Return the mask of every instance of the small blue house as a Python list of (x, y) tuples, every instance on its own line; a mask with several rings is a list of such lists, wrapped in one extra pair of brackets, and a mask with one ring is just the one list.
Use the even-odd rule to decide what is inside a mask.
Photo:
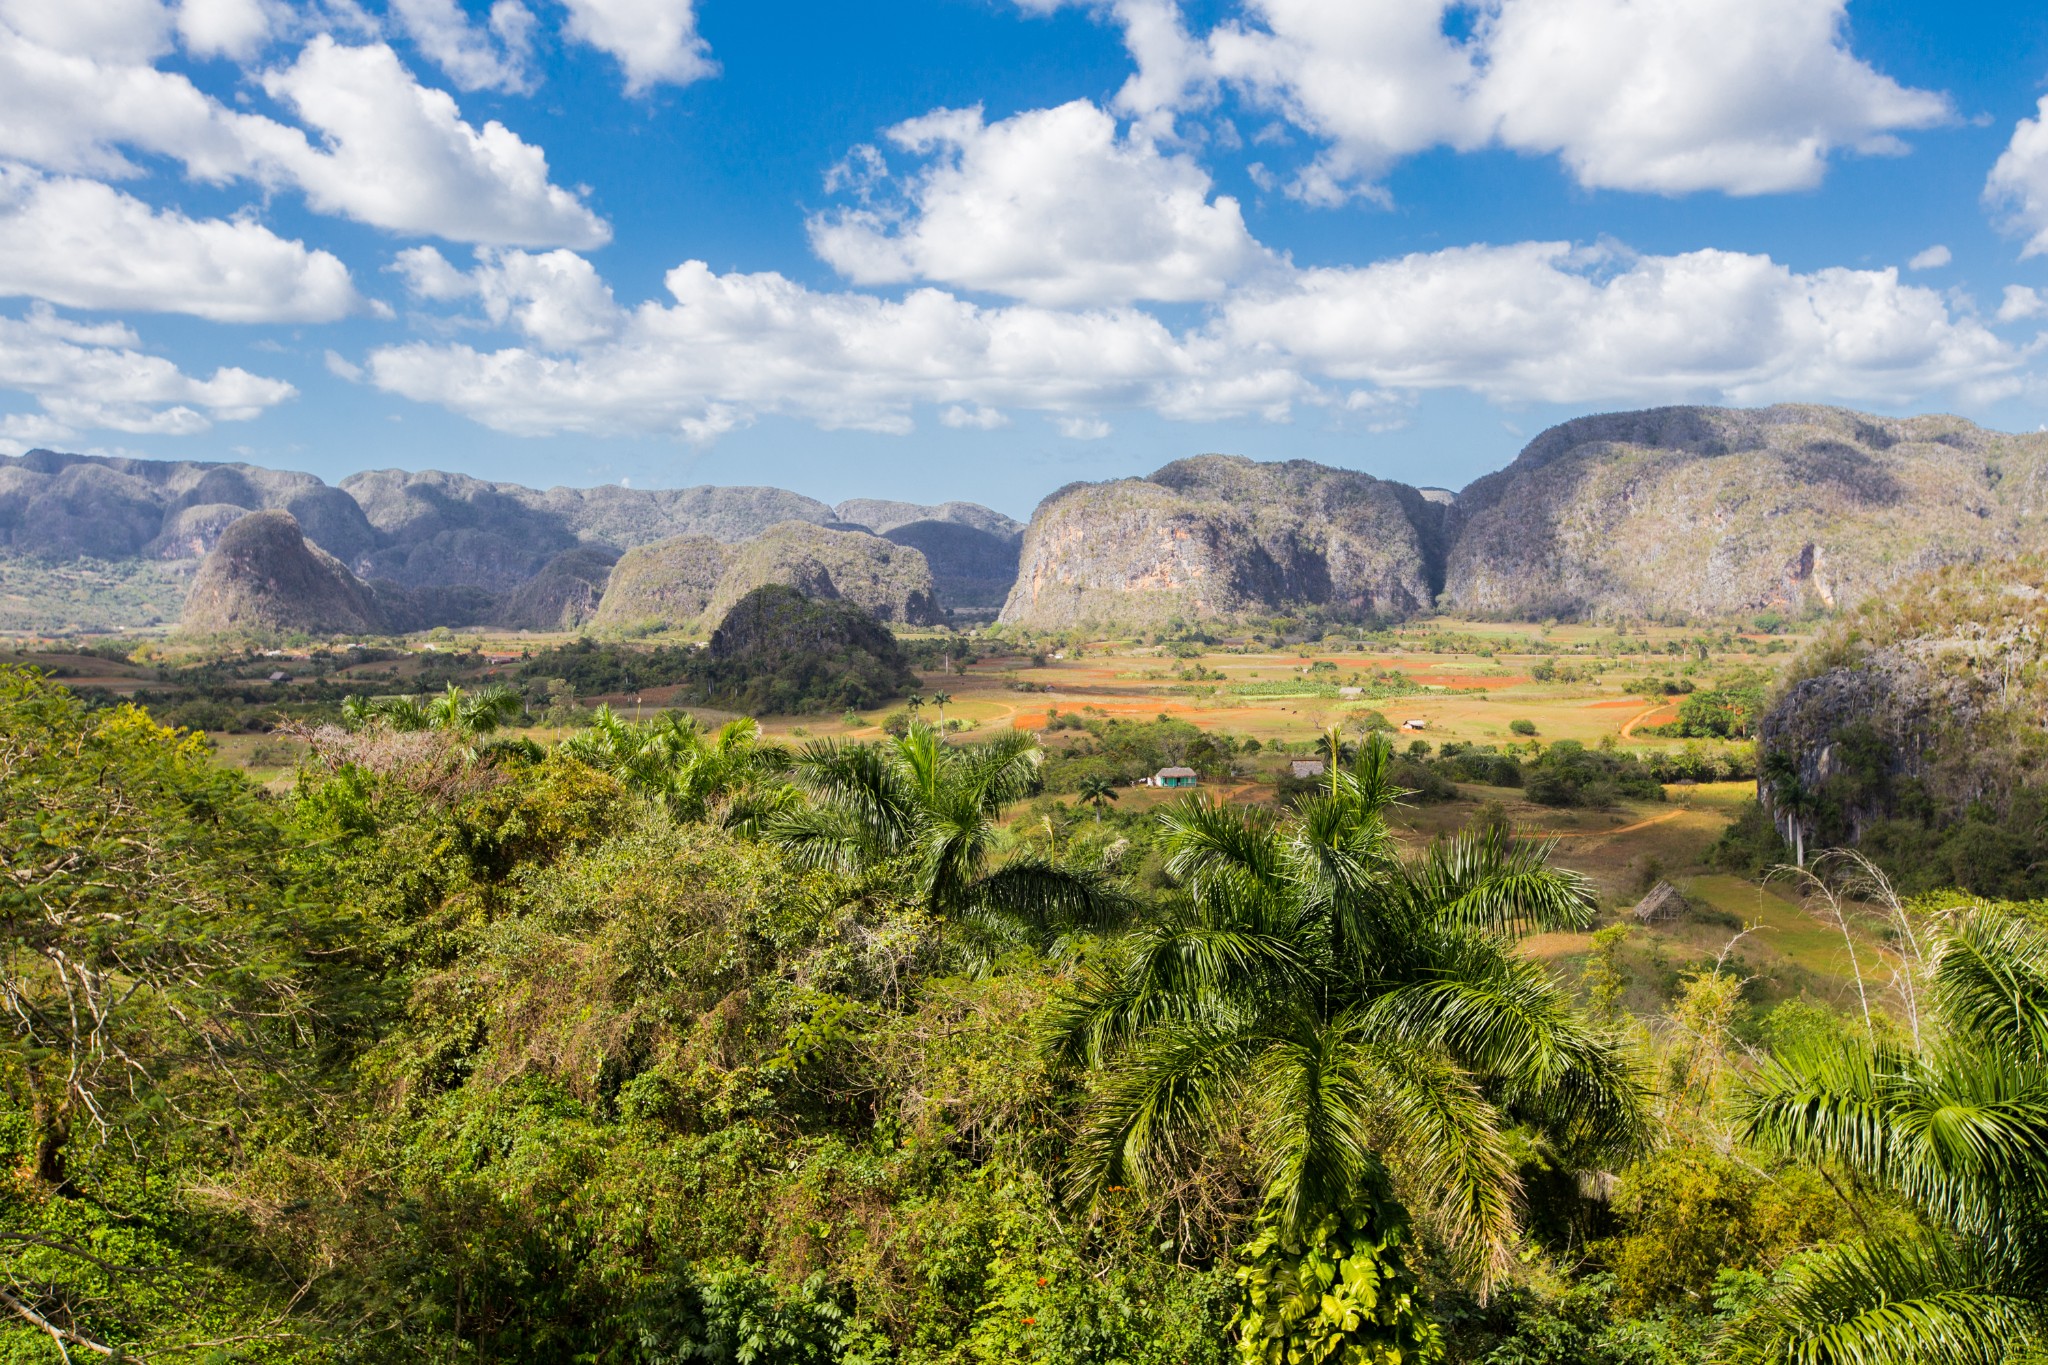
[(1184, 767), (1167, 767), (1158, 771), (1152, 779), (1152, 785), (1156, 787), (1177, 788), (1192, 788), (1198, 786), (1198, 776), (1194, 769)]

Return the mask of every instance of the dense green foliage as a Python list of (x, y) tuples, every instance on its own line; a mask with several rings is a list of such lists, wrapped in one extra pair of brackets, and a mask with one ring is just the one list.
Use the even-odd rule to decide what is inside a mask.
[(848, 601), (808, 598), (791, 587), (771, 585), (752, 590), (734, 604), (713, 635), (708, 653), (692, 683), (692, 695), (712, 704), (753, 713), (796, 714), (878, 706), (916, 687), (917, 680), (893, 635), (863, 608)]
[(1403, 855), (1386, 831), (1401, 769), (1384, 740), (1369, 739), (1284, 815), (1189, 800), (1154, 816), (1034, 794), (1047, 763), (1026, 734), (951, 746), (920, 724), (891, 744), (776, 749), (745, 721), (709, 734), (671, 715), (638, 725), (608, 712), (554, 749), (497, 738), (482, 694), (442, 695), (417, 727), (405, 708), (360, 708), (355, 729), (321, 728), (290, 789), (267, 794), (134, 708), (90, 707), (34, 673), (0, 671), (0, 1362), (125, 1358), (337, 1365), (417, 1358), (508, 1362), (1171, 1365), (1310, 1361), (1551, 1363), (2020, 1359), (2039, 1322), (2048, 943), (2002, 919), (1902, 920), (1887, 957), (1918, 994), (1889, 1017), (1845, 1018), (1803, 1002), (1751, 1020), (1734, 976), (1700, 971), (1652, 1028), (1576, 1005), (1569, 980), (1517, 949), (1519, 931), (1585, 923), (1586, 888), (1494, 825)]

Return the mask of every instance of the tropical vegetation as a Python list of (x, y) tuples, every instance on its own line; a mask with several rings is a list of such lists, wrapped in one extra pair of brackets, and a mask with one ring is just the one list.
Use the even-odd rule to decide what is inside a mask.
[(1497, 818), (1418, 846), (1392, 820), (1418, 767), (1376, 734), (1328, 740), (1322, 778), (1270, 810), (1189, 797), (1147, 814), (1089, 772), (1048, 794), (1047, 758), (1023, 731), (956, 743), (919, 721), (887, 740), (773, 744), (748, 720), (708, 729), (678, 712), (636, 721), (607, 709), (552, 743), (516, 728), (517, 702), (472, 692), (352, 707), (347, 724), (301, 727), (307, 755), (289, 779), (260, 788), (134, 705), (90, 706), (33, 670), (5, 668), (0, 687), (0, 1361), (492, 1362), (1172, 1365), (1313, 1362), (1661, 1365), (1695, 1362), (2033, 1362), (2048, 1329), (2048, 937), (2032, 907), (1889, 898), (1863, 865), (1809, 853), (1811, 886), (1843, 919), (1879, 905), (1884, 923), (1852, 940), (1865, 990), (1847, 1012), (1805, 999), (1757, 1009), (1733, 955), (1686, 966), (1659, 1005), (1633, 1016), (1621, 925), (1597, 932), (1584, 979), (1536, 949), (1597, 924), (1592, 888)]

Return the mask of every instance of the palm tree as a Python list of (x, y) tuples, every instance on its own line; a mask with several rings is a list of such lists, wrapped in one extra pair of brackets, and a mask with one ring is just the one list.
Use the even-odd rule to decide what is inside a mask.
[(707, 819), (715, 806), (724, 806), (723, 822), (730, 827), (751, 827), (781, 800), (774, 778), (789, 766), (789, 753), (780, 746), (764, 743), (757, 722), (748, 718), (736, 719), (707, 736), (693, 715), (667, 711), (644, 723), (628, 721), (604, 704), (594, 712), (590, 726), (563, 740), (559, 750), (661, 800), (678, 820)]
[(1803, 781), (1795, 757), (1782, 750), (1772, 750), (1763, 758), (1763, 777), (1770, 791), (1771, 803), (1791, 828), (1796, 867), (1805, 868), (1804, 845), (1807, 824), (1820, 810), (1818, 794)]
[(930, 703), (938, 709), (939, 717), (939, 733), (944, 734), (946, 729), (944, 707), (952, 701), (950, 693), (940, 691), (933, 694), (929, 699)]
[(813, 741), (797, 755), (793, 777), (809, 800), (780, 811), (765, 823), (765, 835), (805, 867), (901, 877), (932, 916), (965, 922), (1002, 936), (1039, 937), (1072, 928), (1105, 924), (1124, 912), (1125, 898), (1099, 873), (1071, 869), (1027, 852), (997, 862), (998, 820), (1004, 808), (1031, 792), (1041, 754), (1032, 734), (1015, 730), (978, 745), (944, 745), (930, 726), (915, 721), (905, 735), (872, 745), (828, 739)]
[(1940, 936), (1932, 956), (1933, 1029), (1919, 1048), (1864, 1038), (1787, 1049), (1753, 1082), (1743, 1102), (1744, 1137), (1763, 1150), (1833, 1164), (1898, 1196), (1918, 1211), (1932, 1233), (1921, 1238), (1882, 1236), (1813, 1253), (1793, 1265), (1759, 1307), (1724, 1333), (1722, 1352), (1729, 1361), (1877, 1365), (2016, 1361), (2048, 1334), (2048, 934), (2019, 920), (1979, 911), (1959, 919)]
[(1187, 888), (1186, 904), (1135, 931), (1104, 961), (1087, 966), (1063, 1004), (1055, 1047), (1061, 1059), (1105, 1072), (1068, 1171), (1077, 1195), (1089, 1198), (1120, 1184), (1143, 1192), (1245, 1123), (1255, 1135), (1265, 1192), (1262, 1222), (1299, 1257), (1337, 1222), (1397, 1235), (1378, 1214), (1389, 1186), (1431, 1226), (1484, 1292), (1507, 1267), (1519, 1222), (1512, 1124), (1528, 1124), (1568, 1162), (1615, 1157), (1639, 1147), (1646, 1131), (1647, 1093), (1618, 1042), (1594, 1028), (1540, 965), (1517, 953), (1509, 935), (1520, 928), (1582, 927), (1592, 915), (1593, 889), (1579, 875), (1548, 866), (1549, 846), (1509, 841), (1499, 830), (1469, 831), (1411, 859), (1398, 855), (1384, 813), (1406, 793), (1392, 785), (1392, 745), (1374, 734), (1347, 770), (1331, 764), (1329, 785), (1282, 818), (1193, 796), (1165, 814), (1169, 873)]
[(451, 682), (443, 693), (429, 701), (418, 697), (389, 697), (372, 700), (353, 695), (343, 701), (341, 718), (348, 729), (360, 729), (377, 722), (398, 733), (433, 729), (447, 732), (467, 742), (493, 733), (521, 712), (525, 706), (517, 691), (498, 683), (472, 693)]
[(524, 704), (518, 693), (503, 684), (494, 684), (475, 692), (468, 692), (451, 682), (443, 693), (425, 707), (429, 727), (451, 733), (465, 740), (473, 740), (496, 731), (522, 711)]
[(1097, 822), (1099, 823), (1106, 803), (1118, 801), (1119, 796), (1112, 782), (1101, 774), (1094, 774), (1083, 779), (1078, 790), (1079, 801), (1094, 806)]

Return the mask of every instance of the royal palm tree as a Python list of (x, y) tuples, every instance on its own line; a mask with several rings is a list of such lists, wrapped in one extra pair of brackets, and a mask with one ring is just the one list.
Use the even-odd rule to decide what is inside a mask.
[(1106, 803), (1118, 801), (1119, 796), (1114, 784), (1107, 778), (1098, 773), (1082, 779), (1078, 791), (1079, 800), (1094, 807), (1097, 822), (1099, 823)]
[(928, 701), (938, 710), (939, 720), (938, 730), (943, 735), (946, 729), (944, 707), (952, 701), (950, 693), (940, 691), (932, 694)]
[(1438, 1235), (1483, 1292), (1505, 1270), (1519, 1225), (1517, 1163), (1507, 1129), (1523, 1123), (1547, 1138), (1563, 1162), (1614, 1159), (1638, 1147), (1646, 1130), (1647, 1094), (1619, 1044), (1587, 1021), (1542, 966), (1516, 952), (1510, 935), (1519, 929), (1581, 927), (1591, 918), (1594, 893), (1581, 876), (1548, 866), (1549, 847), (1485, 829), (1438, 842), (1419, 858), (1399, 855), (1384, 816), (1405, 793), (1392, 784), (1392, 745), (1374, 734), (1347, 770), (1332, 763), (1327, 787), (1282, 818), (1193, 796), (1165, 814), (1168, 872), (1186, 887), (1185, 903), (1129, 935), (1115, 952), (1086, 968), (1064, 1003), (1055, 1048), (1063, 1060), (1103, 1071), (1068, 1172), (1079, 1197), (1120, 1185), (1148, 1191), (1226, 1133), (1250, 1127), (1262, 1165), (1266, 1227), (1298, 1250), (1335, 1219), (1370, 1224), (1390, 1187)]
[(1040, 938), (1074, 928), (1107, 924), (1123, 913), (1126, 899), (1101, 874), (1062, 867), (1052, 860), (1022, 852), (997, 860), (1001, 811), (1033, 789), (1041, 751), (1030, 732), (1012, 731), (977, 745), (948, 745), (927, 725), (915, 721), (904, 736), (873, 744), (816, 739), (797, 754), (792, 776), (808, 799), (778, 812), (765, 822), (764, 834), (802, 866), (901, 878), (934, 917), (962, 921), (1002, 935)]
[(429, 700), (416, 697), (388, 697), (375, 700), (353, 696), (344, 700), (342, 711), (343, 724), (353, 730), (380, 723), (393, 731), (414, 732), (432, 729), (447, 732), (467, 742), (495, 732), (523, 711), (523, 702), (517, 691), (498, 683), (472, 693), (451, 682), (443, 693)]
[(504, 684), (493, 684), (472, 693), (451, 682), (444, 692), (425, 706), (429, 727), (451, 733), (465, 740), (471, 740), (491, 734), (522, 712), (523, 702), (518, 693)]
[(1815, 1252), (1795, 1263), (1760, 1306), (1725, 1333), (1721, 1352), (1729, 1361), (1838, 1365), (1936, 1365), (2025, 1360), (2027, 1345), (2048, 1338), (2048, 935), (2020, 921), (1980, 911), (1959, 919), (1938, 938), (1929, 974), (1934, 1008), (1920, 1047), (1860, 1038), (1786, 1049), (1753, 1082), (1743, 1102), (1744, 1137), (1762, 1150), (1832, 1164), (1895, 1194), (1917, 1210), (1930, 1230), (1926, 1237), (1881, 1237)]
[(604, 704), (597, 709), (589, 726), (561, 741), (561, 750), (662, 801), (678, 820), (703, 820), (718, 806), (727, 826), (751, 826), (780, 801), (776, 776), (789, 766), (788, 750), (764, 742), (757, 723), (749, 718), (735, 719), (707, 736), (693, 715), (668, 711), (644, 723), (628, 721)]

